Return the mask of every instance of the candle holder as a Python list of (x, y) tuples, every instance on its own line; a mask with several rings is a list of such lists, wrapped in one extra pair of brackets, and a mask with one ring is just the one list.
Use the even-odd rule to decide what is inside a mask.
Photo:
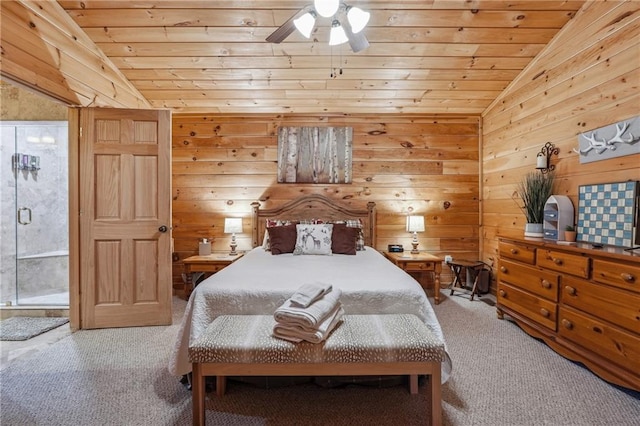
[(551, 142), (547, 142), (542, 148), (540, 152), (537, 154), (536, 165), (536, 169), (540, 170), (543, 174), (555, 170), (555, 165), (551, 165), (551, 155), (553, 154), (558, 155), (559, 149), (552, 144)]

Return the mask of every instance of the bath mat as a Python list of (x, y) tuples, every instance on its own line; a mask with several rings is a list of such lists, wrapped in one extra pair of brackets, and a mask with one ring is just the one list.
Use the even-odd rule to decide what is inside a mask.
[(67, 323), (70, 320), (66, 317), (23, 317), (18, 316), (11, 317), (0, 322), (0, 341), (17, 341), (26, 340)]

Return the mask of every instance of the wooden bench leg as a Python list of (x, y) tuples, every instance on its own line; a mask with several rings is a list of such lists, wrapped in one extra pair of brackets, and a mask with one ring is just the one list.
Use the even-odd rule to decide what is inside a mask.
[(192, 395), (193, 417), (193, 426), (205, 426), (205, 377), (202, 375), (200, 363), (192, 363)]
[(216, 376), (216, 392), (219, 397), (223, 396), (225, 394), (226, 390), (226, 377), (224, 376)]
[(418, 375), (411, 375), (409, 376), (410, 388), (410, 393), (413, 394), (418, 394)]
[(431, 426), (442, 426), (442, 410), (441, 403), (442, 405), (441, 384), (441, 367), (439, 363), (434, 366), (429, 377), (427, 389), (429, 400), (431, 415)]

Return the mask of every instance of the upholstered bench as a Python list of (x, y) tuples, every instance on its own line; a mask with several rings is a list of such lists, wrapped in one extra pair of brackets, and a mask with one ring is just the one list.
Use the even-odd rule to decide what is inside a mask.
[(444, 345), (417, 316), (406, 314), (388, 315), (345, 315), (342, 322), (323, 343), (317, 344), (306, 342), (294, 343), (273, 337), (272, 332), (275, 321), (271, 315), (242, 315), (220, 316), (213, 321), (204, 332), (189, 348), (189, 358), (193, 368), (192, 377), (193, 423), (197, 425), (205, 425), (205, 376), (216, 376), (216, 389), (219, 396), (225, 394), (226, 376), (327, 376), (354, 375), (410, 375), (410, 393), (418, 393), (418, 375), (429, 375), (427, 390), (430, 401), (431, 425), (441, 425), (441, 363), (444, 359)]

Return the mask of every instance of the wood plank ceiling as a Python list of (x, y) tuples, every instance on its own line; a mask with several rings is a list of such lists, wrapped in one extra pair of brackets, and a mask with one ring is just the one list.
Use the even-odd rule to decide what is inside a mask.
[(347, 45), (328, 47), (329, 19), (321, 18), (310, 39), (306, 39), (296, 31), (280, 44), (267, 43), (265, 38), (311, 0), (148, 1), (92, 0), (74, 1), (58, 0), (65, 10), (154, 107), (168, 107), (177, 112), (245, 113), (407, 113), (480, 114), (575, 14), (585, 1), (523, 0), (425, 0), (413, 1), (353, 0), (346, 3), (371, 12), (371, 19), (364, 31), (371, 45), (356, 55)]

